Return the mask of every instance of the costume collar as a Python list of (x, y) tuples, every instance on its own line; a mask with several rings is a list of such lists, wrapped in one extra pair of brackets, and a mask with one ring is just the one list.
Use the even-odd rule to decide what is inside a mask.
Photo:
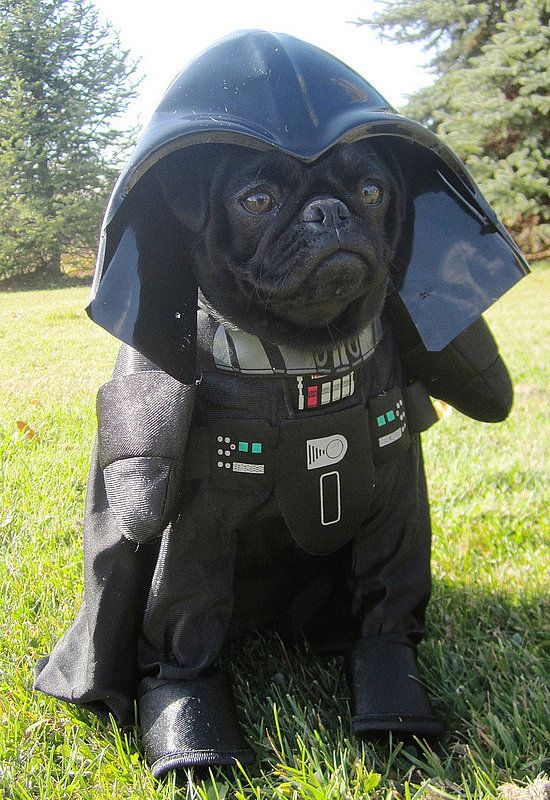
[(253, 376), (296, 375), (338, 375), (346, 373), (368, 359), (374, 352), (383, 335), (382, 323), (379, 317), (370, 322), (356, 335), (333, 347), (322, 347), (318, 349), (298, 348), (270, 343), (237, 328), (223, 325), (200, 307), (197, 315), (198, 329), (199, 361), (202, 372), (215, 370)]

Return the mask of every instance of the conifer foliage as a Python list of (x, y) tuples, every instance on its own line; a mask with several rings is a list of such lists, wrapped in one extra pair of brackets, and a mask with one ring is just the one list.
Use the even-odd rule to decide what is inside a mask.
[(445, 140), (465, 161), (490, 202), (526, 253), (534, 257), (550, 255), (550, 188), (548, 180), (550, 169), (550, 0), (491, 0), (487, 2), (415, 0), (391, 0), (369, 20), (359, 21), (379, 31), (382, 36), (402, 42), (424, 42), (425, 50), (431, 54), (430, 67), (436, 76), (435, 82), (412, 96), (403, 112), (427, 125)]
[(0, 0), (0, 277), (34, 270), (57, 274), (63, 254), (94, 247), (107, 192), (116, 172), (114, 168), (118, 148), (127, 140), (113, 122), (126, 108), (136, 89), (136, 66), (121, 47), (117, 33), (100, 20), (98, 13), (89, 0)]

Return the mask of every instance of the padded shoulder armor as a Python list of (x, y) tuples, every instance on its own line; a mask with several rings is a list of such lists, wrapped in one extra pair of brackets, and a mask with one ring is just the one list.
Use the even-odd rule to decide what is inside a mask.
[(147, 368), (146, 371), (117, 376), (99, 389), (97, 401), (99, 463), (103, 471), (107, 496), (110, 507), (125, 536), (137, 542), (145, 542), (159, 537), (176, 512), (183, 458), (192, 416), (197, 386), (184, 385), (162, 371)]

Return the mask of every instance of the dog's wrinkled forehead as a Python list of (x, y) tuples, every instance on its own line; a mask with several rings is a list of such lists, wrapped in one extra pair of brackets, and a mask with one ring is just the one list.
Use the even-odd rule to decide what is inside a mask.
[(229, 189), (248, 180), (268, 180), (284, 185), (290, 185), (304, 181), (314, 184), (316, 180), (325, 183), (331, 179), (343, 180), (356, 178), (358, 169), (381, 174), (383, 167), (382, 157), (374, 145), (365, 142), (336, 145), (313, 162), (304, 162), (281, 151), (261, 152), (242, 147), (234, 147), (230, 158), (226, 159), (224, 172), (229, 181), (226, 185)]

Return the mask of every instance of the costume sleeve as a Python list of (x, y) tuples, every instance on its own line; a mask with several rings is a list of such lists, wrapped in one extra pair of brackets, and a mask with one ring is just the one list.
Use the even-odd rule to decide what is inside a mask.
[(499, 353), (496, 342), (485, 320), (481, 316), (439, 352), (431, 352), (426, 349), (412, 321), (399, 298), (392, 296), (387, 302), (386, 311), (397, 341), (404, 369), (409, 379), (421, 381), (431, 396), (445, 401), (469, 417), (486, 422), (500, 422), (509, 415), (513, 401), (513, 389), (509, 373)]

